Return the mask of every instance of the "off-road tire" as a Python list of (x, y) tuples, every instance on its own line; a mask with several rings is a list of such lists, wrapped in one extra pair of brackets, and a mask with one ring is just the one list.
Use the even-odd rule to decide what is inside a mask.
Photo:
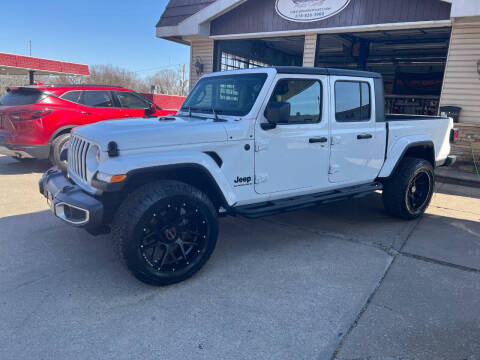
[[(128, 196), (123, 202), (114, 217), (112, 224), (112, 238), (114, 247), (124, 265), (137, 279), (148, 284), (159, 286), (165, 286), (186, 280), (200, 270), (210, 257), (216, 245), (218, 234), (218, 220), (216, 211), (211, 201), (203, 192), (188, 184), (176, 181), (164, 180), (147, 184), (139, 188)], [(180, 271), (170, 272), (156, 270), (141, 248), (143, 243), (142, 232), (147, 218), (160, 207), (164, 207), (166, 203), (175, 205), (178, 201), (188, 204), (188, 208), (196, 209), (197, 214), (192, 215), (193, 220), (198, 219), (205, 219), (206, 224), (204, 228), (208, 230), (202, 238), (202, 253), (199, 249), (197, 254), (193, 254), (193, 249), (190, 255), (196, 256), (190, 265), (187, 259), (182, 245), (182, 252), (185, 258), (184, 269)], [(168, 216), (164, 216), (157, 221), (162, 221)], [(157, 226), (152, 224), (147, 221), (147, 226)], [(162, 230), (155, 233), (163, 234)], [(169, 252), (165, 250), (167, 254), (169, 257)]]
[[(390, 178), (384, 183), (383, 194), (382, 194), (384, 206), (388, 213), (394, 216), (409, 220), (415, 219), (422, 215), (429, 205), (434, 191), (435, 183), (434, 171), (431, 163), (427, 160), (416, 158), (404, 158)], [(412, 196), (412, 188), (415, 188), (413, 182), (417, 180), (420, 176), (425, 184), (428, 178), (428, 188), (418, 203), (418, 207), (412, 205), (409, 196)]]
[(49, 159), (52, 164), (56, 166), (61, 170), (65, 172), (67, 171), (67, 162), (65, 161), (60, 160), (61, 151), (66, 142), (68, 142), (70, 137), (70, 133), (65, 133), (67, 134), (62, 134), (56, 137), (53, 141), (51, 145), (51, 149)]

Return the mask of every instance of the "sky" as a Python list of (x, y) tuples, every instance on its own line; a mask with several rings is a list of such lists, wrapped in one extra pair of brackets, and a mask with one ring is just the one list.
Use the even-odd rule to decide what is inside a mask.
[(0, 52), (29, 55), (29, 41), (32, 40), (32, 56), (91, 65), (96, 64), (109, 64), (137, 72), (142, 76), (148, 76), (164, 68), (173, 68), (178, 64), (189, 64), (189, 47), (155, 37), (155, 26), (169, 0), (83, 0), (79, 1), (65, 0), (10, 0), (2, 2), (0, 28)]

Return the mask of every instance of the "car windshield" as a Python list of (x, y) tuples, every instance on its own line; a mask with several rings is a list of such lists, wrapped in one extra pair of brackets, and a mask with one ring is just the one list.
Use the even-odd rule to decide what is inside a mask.
[(244, 116), (248, 114), (253, 106), (262, 88), (267, 77), (267, 73), (252, 73), (254, 74), (231, 75), (208, 77), (200, 80), (182, 106), (182, 110), (186, 111), (207, 112), (211, 112), (215, 111), (217, 114), (237, 116)]

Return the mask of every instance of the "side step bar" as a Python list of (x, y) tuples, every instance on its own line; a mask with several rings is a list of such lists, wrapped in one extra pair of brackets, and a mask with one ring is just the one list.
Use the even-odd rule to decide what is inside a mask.
[(351, 198), (362, 197), (372, 192), (383, 188), (382, 184), (374, 182), (368, 184), (350, 187), (319, 193), (283, 199), (269, 201), (261, 203), (236, 207), (231, 208), (231, 214), (238, 215), (248, 218), (257, 218), (305, 208), (320, 204)]

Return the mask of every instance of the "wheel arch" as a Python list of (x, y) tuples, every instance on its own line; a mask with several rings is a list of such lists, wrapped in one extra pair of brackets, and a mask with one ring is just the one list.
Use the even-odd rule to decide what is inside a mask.
[(186, 183), (193, 186), (206, 194), (218, 210), (219, 207), (229, 208), (228, 201), (214, 177), (204, 166), (193, 163), (183, 163), (185, 164), (164, 165), (149, 167), (130, 171), (127, 175), (127, 182), (125, 185), (125, 191), (131, 191), (147, 183), (158, 180), (174, 180)]
[(59, 136), (63, 134), (70, 133), (72, 129), (76, 127), (78, 125), (68, 125), (59, 128), (51, 135), (49, 141), (49, 145), (51, 145), (55, 139), (56, 138)]
[(423, 159), (429, 161), (434, 169), (435, 167), (435, 147), (432, 140), (421, 140), (417, 141), (413, 141), (403, 144), (397, 142), (391, 152), (392, 156), (388, 156), (383, 167), (378, 177), (381, 179), (389, 178), (396, 170), (404, 158), (413, 157)]

